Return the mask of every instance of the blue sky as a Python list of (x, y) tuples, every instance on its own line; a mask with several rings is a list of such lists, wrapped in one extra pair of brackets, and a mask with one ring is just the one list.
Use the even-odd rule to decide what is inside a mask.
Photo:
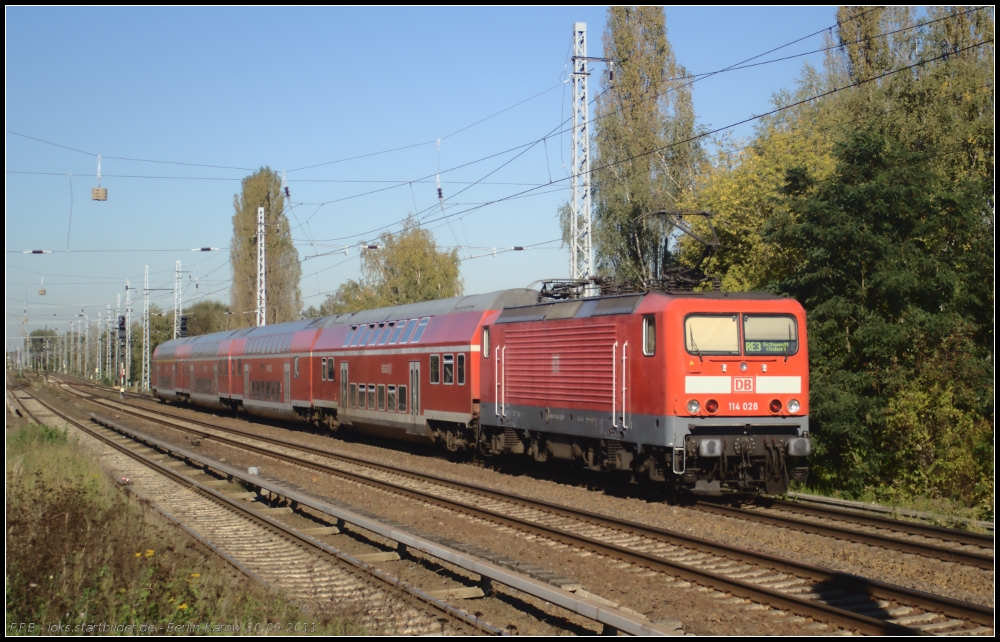
[[(317, 305), (342, 282), (358, 276), (358, 242), (374, 240), (380, 229), (394, 229), (413, 210), (437, 219), (436, 175), (440, 170), (448, 220), (429, 223), (441, 247), (461, 246), (462, 272), (468, 294), (525, 285), (541, 278), (567, 276), (568, 251), (559, 248), (556, 209), (569, 196), (568, 180), (534, 190), (522, 197), (480, 206), (568, 176), (569, 135), (555, 136), (511, 161), (520, 150), (451, 169), (541, 138), (569, 117), (570, 86), (565, 80), (574, 21), (588, 23), (589, 55), (600, 57), (605, 8), (506, 9), (228, 8), (7, 8), (6, 13), (6, 345), (13, 346), (27, 307), (27, 331), (46, 325), (62, 330), (84, 309), (92, 321), (123, 291), (126, 277), (141, 294), (143, 265), (149, 265), (151, 288), (171, 288), (175, 260), (183, 263), (185, 304), (206, 298), (228, 301), (228, 251), (191, 253), (190, 247), (230, 247), (233, 197), (247, 171), (266, 165), (286, 173), (294, 207), (290, 217), (303, 266), (302, 294), (306, 305)], [(680, 63), (693, 73), (718, 70), (835, 24), (834, 7), (812, 8), (667, 8), (668, 35)], [(773, 93), (793, 86), (805, 60), (819, 65), (821, 53), (720, 75), (696, 83), (692, 89), (699, 124), (714, 129), (766, 111)], [(823, 36), (814, 36), (761, 60), (820, 49)], [(108, 202), (91, 202), (90, 189), (96, 185), (97, 154), (103, 155), (101, 185), (109, 190)], [(537, 94), (541, 95), (462, 132), (458, 130)], [(151, 292), (152, 302), (170, 308), (171, 292)], [(504, 247), (538, 245), (528, 251), (503, 253)], [(317, 255), (350, 244), (350, 254)], [(53, 250), (51, 255), (22, 255), (30, 249)], [(748, 124), (733, 131), (738, 138), (753, 132)], [(10, 131), (65, 146), (71, 150), (15, 135)], [(345, 160), (403, 146), (404, 150)]]

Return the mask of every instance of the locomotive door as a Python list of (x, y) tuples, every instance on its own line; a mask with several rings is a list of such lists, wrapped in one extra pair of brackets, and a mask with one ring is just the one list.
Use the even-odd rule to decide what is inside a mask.
[(284, 404), (291, 404), (290, 395), (290, 363), (285, 361), (284, 366), (284, 383)]
[(348, 363), (345, 361), (341, 361), (340, 366), (340, 397), (337, 404), (341, 407), (347, 407), (348, 389)]
[(244, 399), (249, 399), (250, 395), (249, 393), (250, 385), (250, 376), (249, 378), (250, 366), (247, 362), (244, 366), (243, 378), (244, 384), (244, 393), (243, 395)]
[(410, 411), (409, 419), (407, 423), (407, 434), (423, 434), (417, 424), (417, 420), (420, 414), (420, 361), (411, 361), (409, 364), (409, 393), (410, 397), (409, 401)]

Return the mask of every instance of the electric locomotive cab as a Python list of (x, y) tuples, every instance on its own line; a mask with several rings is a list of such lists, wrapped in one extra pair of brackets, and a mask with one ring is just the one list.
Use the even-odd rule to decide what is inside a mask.
[(808, 357), (806, 347), (804, 310), (793, 300), (761, 294), (678, 297), (666, 313), (673, 328), (668, 393), (673, 402), (673, 446), (670, 464), (679, 481), (697, 494), (718, 495), (727, 492), (752, 492), (761, 490), (778, 495), (786, 491), (790, 480), (805, 481), (808, 473), (807, 458), (811, 450), (808, 425)]

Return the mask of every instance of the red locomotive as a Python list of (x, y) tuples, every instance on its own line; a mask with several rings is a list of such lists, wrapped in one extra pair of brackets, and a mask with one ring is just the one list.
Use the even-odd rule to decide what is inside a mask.
[(453, 450), (476, 448), (484, 455), (523, 454), (537, 461), (574, 460), (594, 470), (618, 470), (680, 484), (700, 494), (762, 490), (783, 493), (790, 479), (804, 480), (808, 469), (808, 363), (804, 309), (794, 300), (756, 293), (654, 292), (540, 302), (535, 290), (510, 290), (173, 340), (158, 346), (153, 356), (153, 390), (159, 398), (265, 416), (289, 418), (406, 440), (432, 442)]

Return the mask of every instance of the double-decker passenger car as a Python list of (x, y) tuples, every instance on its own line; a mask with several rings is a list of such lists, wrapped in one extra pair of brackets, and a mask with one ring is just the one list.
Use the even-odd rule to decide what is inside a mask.
[(808, 437), (808, 361), (803, 308), (793, 300), (761, 294), (655, 292), (540, 302), (533, 290), (509, 290), (181, 339), (160, 345), (154, 355), (154, 389), (158, 397), (274, 417), (287, 417), (409, 441), (434, 442), (452, 450), (474, 448), (486, 456), (506, 453), (527, 455), (540, 462), (574, 460), (594, 470), (617, 470), (686, 486), (697, 493), (717, 494), (726, 490), (784, 492), (790, 479), (805, 480), (810, 444)]

